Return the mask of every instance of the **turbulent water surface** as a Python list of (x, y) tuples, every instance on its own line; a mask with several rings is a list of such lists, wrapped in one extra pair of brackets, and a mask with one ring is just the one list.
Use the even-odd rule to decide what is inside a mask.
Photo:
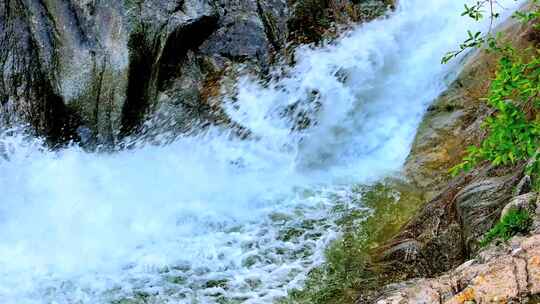
[[(250, 139), (240, 140), (216, 127), (196, 136), (181, 138), (166, 146), (145, 145), (139, 148), (111, 154), (87, 153), (76, 147), (53, 152), (43, 149), (39, 142), (3, 130), (0, 144), (0, 205), (0, 303), (116, 303), (125, 298), (151, 299), (157, 303), (211, 303), (233, 301), (251, 303), (267, 303), (286, 294), (287, 289), (299, 286), (309, 269), (323, 260), (322, 248), (340, 232), (333, 222), (332, 206), (351, 199), (350, 187), (359, 183), (367, 183), (400, 169), (409, 150), (415, 131), (426, 108), (454, 76), (458, 67), (439, 65), (441, 57), (460, 42), (466, 29), (480, 27), (459, 16), (464, 3), (454, 0), (401, 0), (396, 11), (386, 18), (358, 27), (330, 45), (317, 49), (306, 47), (298, 50), (298, 64), (264, 85), (247, 77), (238, 82), (238, 94), (227, 110), (232, 119), (252, 132)], [(310, 117), (310, 127), (302, 130), (287, 118), (290, 112)]]

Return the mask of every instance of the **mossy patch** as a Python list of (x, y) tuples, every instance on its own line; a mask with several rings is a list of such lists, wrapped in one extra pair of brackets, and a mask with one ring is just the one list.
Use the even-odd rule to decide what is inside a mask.
[(226, 288), (228, 281), (227, 279), (216, 279), (214, 280), (210, 280), (205, 283), (204, 288)]
[(512, 210), (506, 215), (502, 218), (500, 222), (495, 225), (492, 229), (488, 231), (484, 237), (480, 242), (480, 246), (484, 247), (488, 245), (495, 240), (501, 240), (505, 241), (518, 234), (528, 232), (532, 223), (532, 219), (528, 211), (524, 210)]
[(111, 304), (146, 304), (150, 298), (150, 294), (143, 292), (136, 292), (134, 296), (131, 298), (127, 298), (116, 300), (111, 302)]
[[(357, 298), (357, 292), (362, 289), (376, 286), (378, 280), (376, 271), (370, 265), (370, 251), (397, 233), (402, 226), (412, 217), (423, 201), (422, 194), (411, 186), (400, 181), (392, 180), (387, 180), (370, 186), (358, 186), (352, 191), (357, 194), (358, 199), (348, 203), (338, 204), (334, 210), (341, 215), (338, 223), (343, 232), (343, 236), (332, 244), (326, 251), (326, 262), (320, 267), (313, 269), (309, 274), (303, 290), (290, 290), (288, 298), (279, 301), (283, 304), (299, 303), (320, 304), (341, 304), (354, 303)], [(359, 206), (367, 208), (364, 212)]]
[(187, 278), (184, 276), (171, 276), (167, 278), (167, 282), (168, 281), (173, 284), (183, 285), (184, 284), (187, 282)]

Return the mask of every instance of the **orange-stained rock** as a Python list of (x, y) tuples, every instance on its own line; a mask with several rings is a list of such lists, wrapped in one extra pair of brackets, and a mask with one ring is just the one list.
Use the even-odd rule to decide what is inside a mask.
[(468, 262), (448, 273), (437, 278), (429, 279), (419, 279), (401, 284), (374, 302), (378, 304), (458, 304), (481, 303), (521, 303), (531, 296), (540, 294), (540, 235), (534, 235), (529, 237), (516, 237), (507, 245), (497, 247), (493, 246), (481, 253), (477, 259)]

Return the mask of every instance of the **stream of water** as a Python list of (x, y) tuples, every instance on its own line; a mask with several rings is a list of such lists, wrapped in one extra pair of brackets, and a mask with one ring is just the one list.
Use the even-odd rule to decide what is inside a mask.
[[(389, 17), (356, 27), (333, 43), (320, 48), (302, 47), (297, 52), (298, 63), (264, 85), (248, 76), (238, 81), (238, 96), (226, 106), (232, 120), (253, 132), (249, 140), (241, 140), (216, 127), (195, 136), (183, 137), (166, 146), (144, 145), (140, 148), (109, 154), (88, 153), (76, 147), (50, 152), (37, 140), (29, 139), (17, 132), (0, 131), (0, 206), (0, 303), (14, 304), (53, 303), (126, 303), (122, 299), (145, 299), (151, 303), (267, 303), (286, 295), (288, 289), (300, 286), (308, 270), (324, 260), (323, 249), (339, 232), (332, 209), (336, 203), (353, 199), (349, 190), (353, 185), (371, 182), (400, 170), (408, 153), (418, 125), (427, 107), (454, 78), (460, 66), (439, 64), (444, 53), (457, 47), (467, 30), (487, 26), (470, 22), (460, 15), (464, 3), (454, 0), (400, 0), (397, 9)], [(289, 110), (310, 117), (310, 128), (298, 129), (283, 113)], [(514, 1), (500, 1), (510, 8), (515, 7)]]

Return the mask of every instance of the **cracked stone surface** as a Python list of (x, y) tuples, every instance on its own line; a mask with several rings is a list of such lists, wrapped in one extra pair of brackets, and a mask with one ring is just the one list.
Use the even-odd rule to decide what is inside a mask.
[[(427, 191), (426, 204), (397, 235), (374, 251), (373, 263), (379, 282), (377, 290), (360, 290), (358, 303), (379, 303), (518, 303), (539, 292), (535, 275), (539, 271), (534, 262), (538, 260), (538, 242), (540, 231), (540, 197), (535, 193), (531, 193), (530, 181), (524, 175), (525, 162), (506, 168), (496, 168), (486, 163), (467, 173), (454, 177), (449, 176), (448, 170), (460, 161), (468, 146), (479, 142), (484, 134), (481, 125), (484, 117), (490, 114), (480, 98), (486, 93), (490, 83), (489, 79), (496, 67), (497, 59), (491, 54), (480, 52), (466, 59), (464, 68), (456, 81), (434, 104), (428, 111), (419, 130), (405, 167), (405, 173), (414, 184)], [(501, 215), (513, 209), (526, 209), (535, 216), (531, 229), (531, 240), (517, 239), (509, 245), (482, 251), (479, 242), (488, 230), (500, 220)], [(501, 26), (504, 37), (524, 49), (535, 43), (534, 37), (538, 32), (531, 26), (509, 21)], [(475, 260), (467, 261), (477, 256)]]
[(530, 297), (540, 293), (540, 234), (527, 237), (516, 237), (508, 245), (499, 247), (491, 247), (479, 254), (478, 258), (467, 262), (449, 273), (433, 279), (419, 279), (387, 287), (385, 294), (373, 303), (380, 304), (453, 304), (476, 303), (521, 303)]

